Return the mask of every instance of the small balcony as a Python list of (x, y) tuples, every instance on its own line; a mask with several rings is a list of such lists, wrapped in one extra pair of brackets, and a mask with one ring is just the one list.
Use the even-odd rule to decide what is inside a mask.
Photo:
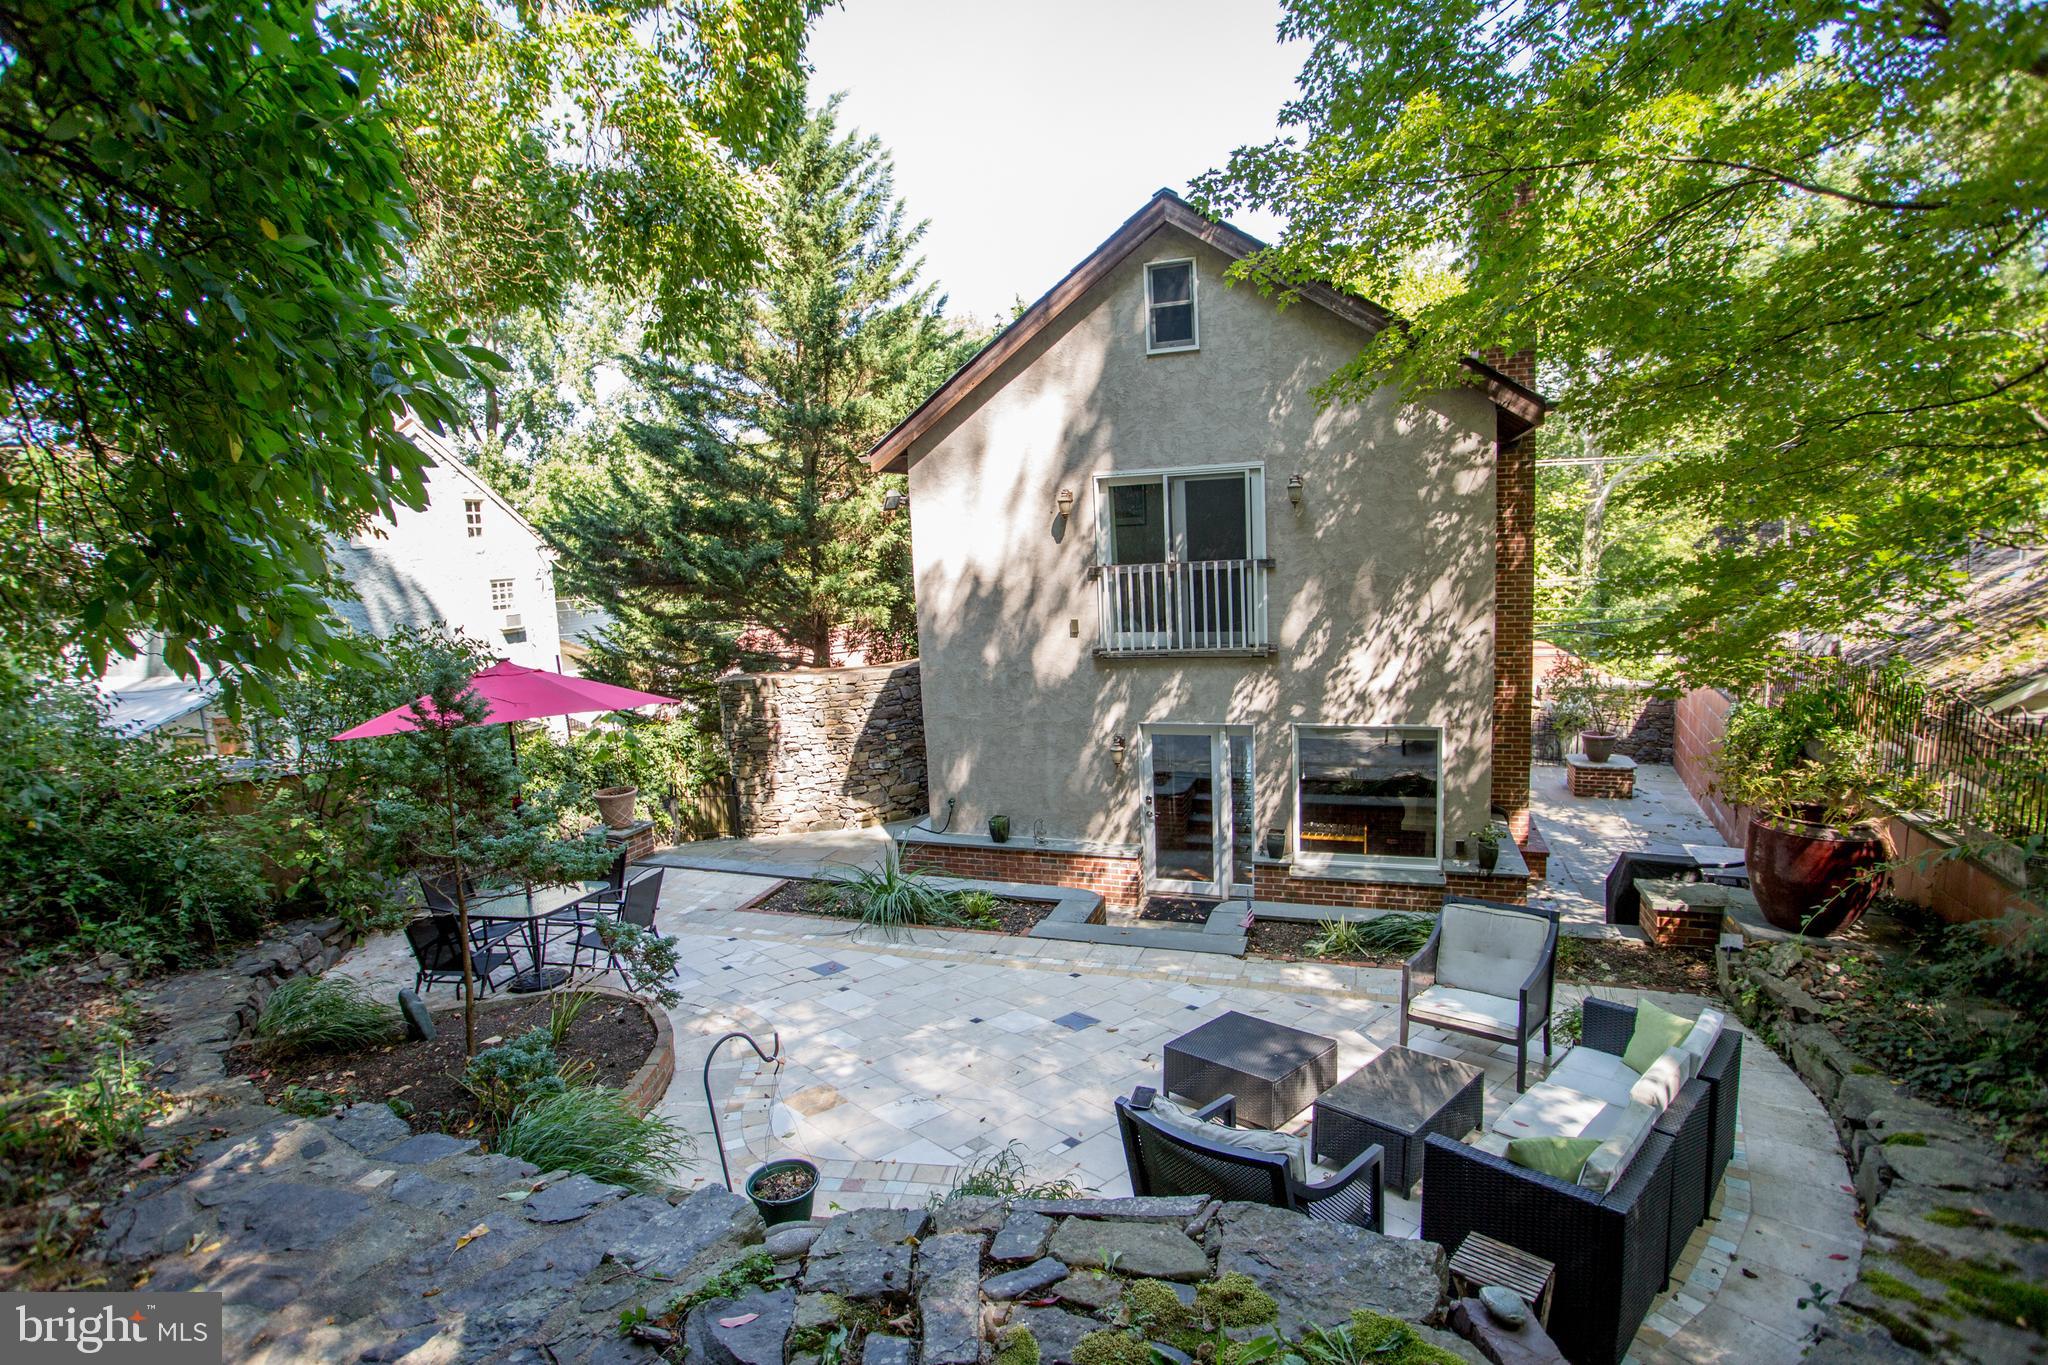
[(1267, 613), (1267, 578), (1271, 560), (1235, 559), (1097, 565), (1091, 572), (1098, 584), (1099, 655), (1117, 657), (1211, 655), (1262, 656), (1272, 653)]

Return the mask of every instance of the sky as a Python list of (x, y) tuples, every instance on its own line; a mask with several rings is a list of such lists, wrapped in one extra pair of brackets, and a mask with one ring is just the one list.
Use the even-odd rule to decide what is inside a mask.
[[(878, 136), (894, 155), (897, 191), (912, 218), (929, 219), (926, 274), (950, 294), (949, 312), (1005, 320), (1015, 297), (1029, 302), (1049, 288), (1162, 186), (1184, 194), (1193, 175), (1223, 164), (1235, 147), (1271, 140), (1308, 46), (1276, 42), (1279, 6), (1269, 0), (1011, 0), (845, 0), (818, 19), (810, 45), (813, 100), (843, 91), (842, 122)], [(1271, 239), (1280, 223), (1266, 215), (1239, 215), (1232, 221), (1253, 235)]]

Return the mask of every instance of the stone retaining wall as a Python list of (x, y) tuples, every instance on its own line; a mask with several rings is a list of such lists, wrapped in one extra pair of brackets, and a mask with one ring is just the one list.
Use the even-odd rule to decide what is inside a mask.
[(1716, 956), (1722, 989), (1754, 1033), (1782, 1053), (1832, 1116), (1846, 1151), (1869, 1234), (1856, 1280), (1829, 1309), (1818, 1343), (1804, 1359), (1812, 1365), (1947, 1359), (2000, 1362), (2043, 1359), (2048, 1353), (2039, 1286), (2048, 1280), (2048, 1191), (2041, 1188), (2039, 1166), (2008, 1163), (1994, 1142), (1960, 1116), (1904, 1093), (1873, 1064), (1844, 1046), (1826, 1025), (1833, 988), (1808, 989), (1797, 978), (1817, 960), (1824, 976), (1827, 947), (1778, 942)]
[(719, 681), (721, 724), (730, 762), (742, 834), (751, 836), (870, 825), (925, 813), (929, 806), (919, 664), (913, 660), (901, 664), (728, 675)]
[[(1640, 763), (1673, 763), (1677, 730), (1676, 702), (1671, 698), (1646, 696), (1626, 724), (1614, 752), (1631, 757)], [(1539, 757), (1554, 762), (1562, 758), (1562, 738), (1552, 726), (1546, 705), (1538, 703), (1534, 724), (1534, 749)]]

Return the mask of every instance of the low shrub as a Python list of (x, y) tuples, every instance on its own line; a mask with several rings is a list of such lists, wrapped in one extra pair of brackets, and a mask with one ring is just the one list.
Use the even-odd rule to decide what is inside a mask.
[(1427, 942), (1436, 924), (1432, 916), (1402, 912), (1390, 912), (1368, 920), (1325, 920), (1320, 922), (1318, 935), (1307, 943), (1307, 949), (1313, 956), (1343, 958), (1403, 958), (1411, 956)]
[(931, 1196), (927, 1206), (934, 1208), (951, 1199), (963, 1197), (990, 1197), (1006, 1199), (1066, 1199), (1078, 1197), (1084, 1192), (1071, 1181), (1037, 1181), (1033, 1179), (1023, 1156), (1021, 1142), (1014, 1142), (958, 1169), (950, 1188)]
[(850, 868), (834, 880), (814, 882), (810, 895), (813, 904), (830, 913), (859, 920), (863, 926), (884, 929), (921, 925), (956, 927), (963, 923), (954, 893), (941, 888), (929, 874), (905, 866), (892, 844), (880, 868)]
[(566, 1073), (555, 1052), (553, 1035), (548, 1027), (532, 1029), (513, 1041), (478, 1052), (466, 1065), (461, 1081), (491, 1124), (503, 1123), (519, 1107), (566, 1092), (576, 1071)]
[(655, 1188), (688, 1154), (692, 1146), (687, 1132), (663, 1118), (636, 1113), (618, 1089), (578, 1084), (520, 1106), (498, 1134), (495, 1150), (529, 1162), (544, 1171), (567, 1170), (584, 1174), (600, 1182), (644, 1190)]
[(952, 907), (963, 925), (967, 927), (991, 929), (1000, 927), (1000, 899), (991, 892), (976, 889), (956, 893), (952, 900)]
[(360, 982), (338, 976), (299, 977), (281, 983), (267, 999), (253, 1029), (260, 1051), (275, 1055), (344, 1051), (374, 1046), (392, 1040), (402, 1021), (395, 1007), (378, 1002)]

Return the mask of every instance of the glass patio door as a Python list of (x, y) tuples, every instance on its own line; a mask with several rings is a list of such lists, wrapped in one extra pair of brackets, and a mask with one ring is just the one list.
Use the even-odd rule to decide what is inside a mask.
[(1145, 727), (1145, 871), (1147, 892), (1220, 898), (1226, 894), (1233, 819), (1232, 780), (1225, 731), (1219, 727), (1155, 725)]

